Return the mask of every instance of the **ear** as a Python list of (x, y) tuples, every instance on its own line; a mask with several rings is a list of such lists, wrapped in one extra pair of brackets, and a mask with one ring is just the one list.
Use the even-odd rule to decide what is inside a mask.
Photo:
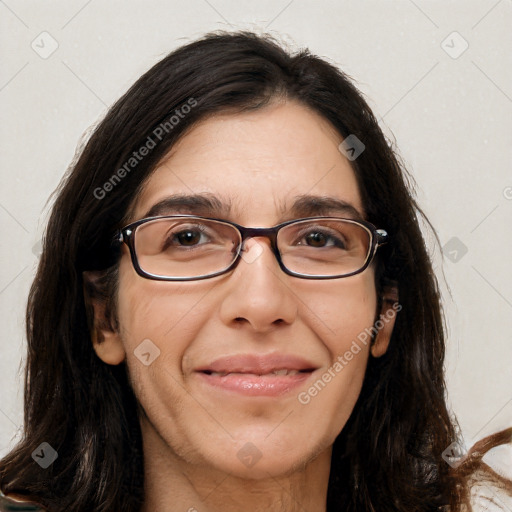
[(395, 324), (395, 320), (398, 313), (403, 307), (398, 302), (398, 287), (393, 285), (384, 287), (381, 299), (381, 307), (379, 317), (375, 324), (378, 330), (372, 345), (371, 348), (371, 355), (376, 358), (383, 356), (387, 351)]
[(118, 329), (117, 323), (114, 319), (111, 307), (111, 300), (106, 291), (105, 271), (86, 271), (82, 273), (84, 288), (84, 297), (88, 320), (89, 329), (94, 350), (100, 359), (107, 364), (113, 365), (117, 365), (125, 360), (126, 354)]

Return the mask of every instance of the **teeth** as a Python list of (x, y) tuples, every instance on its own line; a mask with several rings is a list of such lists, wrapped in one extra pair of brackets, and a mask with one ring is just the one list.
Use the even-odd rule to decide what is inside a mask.
[(276, 370), (272, 373), (275, 375), (294, 375), (300, 373), (296, 370), (292, 370), (283, 369), (279, 370)]
[[(297, 370), (279, 369), (280, 370), (275, 370), (270, 373), (264, 375), (273, 375), (277, 376), (294, 375), (301, 373)], [(232, 374), (247, 375), (246, 373), (236, 372), (214, 372), (214, 371), (210, 373), (211, 376), (222, 377)]]

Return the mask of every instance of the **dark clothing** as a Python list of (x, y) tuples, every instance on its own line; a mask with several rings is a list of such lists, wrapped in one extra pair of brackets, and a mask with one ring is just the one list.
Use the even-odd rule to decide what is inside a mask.
[(13, 499), (7, 498), (0, 490), (0, 512), (23, 512), (43, 512), (46, 510), (41, 506), (29, 501), (22, 502), (17, 499)]

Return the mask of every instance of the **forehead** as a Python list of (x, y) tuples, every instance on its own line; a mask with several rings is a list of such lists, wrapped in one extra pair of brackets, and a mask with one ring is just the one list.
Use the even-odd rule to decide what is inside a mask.
[[(357, 216), (364, 218), (363, 206), (354, 172), (348, 160), (338, 149), (342, 137), (327, 120), (298, 103), (289, 102), (271, 106), (249, 113), (216, 115), (199, 122), (179, 140), (146, 181), (134, 209), (134, 218), (141, 218), (150, 214), (195, 213), (203, 215), (209, 214), (250, 225), (276, 223), (297, 216), (329, 215), (330, 209), (339, 216), (344, 212), (336, 209), (342, 203), (348, 205), (344, 216)], [(178, 200), (182, 197), (192, 197), (200, 200)], [(351, 206), (353, 215), (348, 215)], [(314, 207), (315, 199), (319, 210)]]

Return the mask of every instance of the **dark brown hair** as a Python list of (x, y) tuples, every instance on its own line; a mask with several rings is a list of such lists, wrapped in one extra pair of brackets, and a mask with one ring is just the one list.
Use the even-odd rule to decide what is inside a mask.
[[(25, 420), (23, 440), (0, 462), (0, 484), (4, 492), (30, 496), (53, 511), (110, 511), (137, 512), (143, 503), (143, 456), (136, 401), (128, 382), (125, 365), (109, 366), (94, 354), (83, 292), (83, 270), (105, 270), (106, 299), (114, 312), (117, 256), (111, 247), (112, 236), (121, 226), (140, 186), (177, 140), (201, 118), (223, 112), (242, 112), (262, 108), (276, 100), (298, 101), (328, 120), (344, 138), (354, 133), (367, 147), (353, 164), (368, 220), (390, 232), (390, 242), (379, 250), (375, 285), (379, 293), (392, 282), (398, 286), (402, 311), (398, 316), (388, 353), (380, 359), (370, 358), (361, 395), (348, 422), (335, 441), (328, 492), (328, 512), (340, 510), (359, 512), (461, 510), (467, 495), (468, 474), (452, 469), (440, 455), (457, 438), (446, 406), (443, 367), (445, 348), (443, 319), (438, 288), (418, 220), (423, 214), (413, 198), (408, 176), (363, 97), (344, 73), (306, 50), (291, 55), (270, 37), (241, 32), (210, 34), (171, 53), (144, 74), (108, 112), (77, 157), (58, 190), (46, 233), (38, 271), (31, 289), (27, 311), (28, 354), (25, 383)], [(58, 453), (58, 459), (45, 471), (31, 459), (31, 454), (42, 442), (48, 442)], [(155, 146), (118, 180), (112, 178), (152, 136)], [(170, 128), (170, 116), (192, 100), (197, 103)], [(164, 123), (169, 123), (159, 139), (154, 133)]]

